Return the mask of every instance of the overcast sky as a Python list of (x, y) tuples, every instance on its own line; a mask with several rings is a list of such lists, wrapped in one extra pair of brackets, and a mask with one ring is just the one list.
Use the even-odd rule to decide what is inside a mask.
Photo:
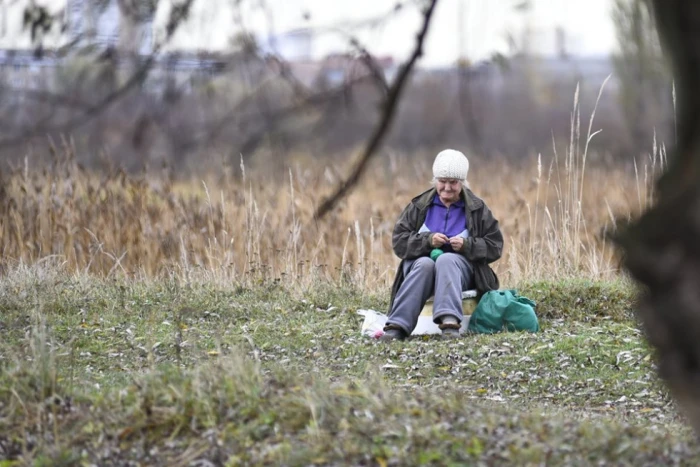
[[(497, 52), (507, 52), (506, 33), (519, 34), (527, 19), (533, 31), (532, 40), (535, 49), (550, 53), (554, 50), (555, 27), (561, 26), (567, 33), (567, 48), (572, 54), (583, 55), (609, 54), (616, 46), (614, 28), (610, 18), (611, 0), (532, 0), (533, 7), (528, 14), (518, 13), (514, 7), (516, 0), (439, 0), (421, 64), (427, 66), (452, 64), (461, 54), (475, 61)], [(265, 45), (265, 37), (305, 26), (340, 29), (358, 36), (370, 51), (379, 55), (391, 55), (400, 60), (410, 52), (414, 44), (415, 33), (420, 25), (420, 14), (414, 6), (408, 6), (390, 19), (373, 27), (358, 28), (355, 23), (371, 18), (386, 16), (396, 2), (392, 0), (266, 0), (272, 15), (267, 15), (259, 8), (249, 8), (236, 15), (231, 5), (233, 0), (195, 0), (193, 15), (188, 23), (180, 29), (171, 47), (221, 50), (228, 46), (230, 37), (241, 29), (239, 24), (255, 32)], [(0, 0), (0, 4), (12, 4), (5, 8), (7, 19), (4, 37), (0, 38), (0, 47), (20, 47), (26, 45), (26, 33), (23, 39), (18, 31), (24, 6), (30, 0)], [(341, 34), (328, 33), (314, 37), (311, 50), (315, 56), (346, 49), (346, 43)], [(167, 16), (171, 0), (161, 0), (156, 22), (160, 24)], [(35, 0), (59, 11), (65, 4), (66, 0)], [(259, 4), (260, 0), (251, 0), (243, 4)], [(306, 12), (310, 13), (308, 19), (303, 18)]]

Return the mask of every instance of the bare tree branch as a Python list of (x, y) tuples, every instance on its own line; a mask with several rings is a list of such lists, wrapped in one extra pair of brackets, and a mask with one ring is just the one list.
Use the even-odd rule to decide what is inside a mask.
[(343, 199), (358, 182), (366, 169), (369, 162), (376, 151), (381, 145), (392, 123), (400, 97), (410, 74), (416, 62), (422, 55), (424, 42), (428, 32), (432, 16), (438, 0), (431, 0), (423, 13), (424, 17), (422, 27), (416, 38), (416, 45), (409, 59), (403, 66), (389, 89), (380, 121), (373, 133), (366, 147), (362, 156), (348, 178), (340, 184), (329, 198), (325, 199), (315, 213), (315, 218), (321, 218), (334, 208), (339, 201)]
[(382, 70), (381, 66), (376, 59), (360, 41), (356, 36), (347, 33), (341, 30), (336, 30), (339, 34), (347, 38), (349, 43), (359, 54), (360, 59), (369, 73), (373, 78), (378, 89), (385, 95), (389, 93), (389, 86)]
[(484, 154), (484, 148), (479, 126), (475, 115), (474, 102), (472, 94), (472, 71), (466, 66), (459, 69), (459, 92), (458, 104), (460, 113), (465, 127), (470, 138), (471, 143), (477, 153)]

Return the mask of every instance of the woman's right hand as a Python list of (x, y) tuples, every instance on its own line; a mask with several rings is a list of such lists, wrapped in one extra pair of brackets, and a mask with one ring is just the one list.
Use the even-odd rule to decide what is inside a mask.
[(439, 248), (449, 241), (448, 237), (445, 235), (441, 233), (435, 233), (432, 237), (431, 241), (431, 245), (436, 248)]

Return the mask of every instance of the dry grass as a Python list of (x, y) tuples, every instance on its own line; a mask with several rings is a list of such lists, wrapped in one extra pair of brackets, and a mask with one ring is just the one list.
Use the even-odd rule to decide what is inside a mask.
[[(240, 167), (223, 166), (217, 174), (187, 179), (179, 175), (176, 182), (169, 172), (129, 175), (117, 169), (104, 173), (89, 173), (76, 163), (70, 145), (65, 144), (62, 150), (55, 150), (52, 168), (32, 169), (28, 159), (23, 167), (0, 174), (0, 245), (3, 264), (37, 262), (49, 257), (61, 260), (70, 270), (107, 275), (150, 276), (203, 274), (212, 279), (242, 283), (281, 281), (291, 284), (312, 283), (320, 279), (375, 290), (389, 285), (398, 261), (391, 250), (391, 235), (395, 219), (410, 199), (428, 187), (433, 155), (385, 155), (379, 158), (354, 192), (333, 213), (321, 220), (312, 219), (314, 209), (339, 181), (350, 165), (328, 163), (326, 167), (306, 156), (284, 169), (269, 162), (262, 170), (248, 169), (241, 158)], [(504, 285), (533, 280), (571, 278), (610, 279), (620, 273), (615, 251), (605, 235), (617, 227), (618, 219), (628, 220), (650, 204), (652, 183), (665, 164), (665, 148), (654, 143), (651, 154), (634, 160), (634, 171), (608, 166), (594, 166), (589, 162), (588, 145), (594, 137), (594, 111), (582, 132), (577, 90), (572, 113), (570, 143), (564, 148), (554, 146), (551, 157), (534, 157), (517, 166), (473, 158), (469, 185), (483, 198), (500, 221), (506, 241), (503, 258), (494, 265)]]
[[(390, 248), (393, 222), (409, 199), (427, 187), (431, 160), (427, 159), (373, 170), (358, 189), (328, 218), (313, 222), (312, 210), (338, 180), (331, 169), (292, 167), (286, 180), (262, 180), (262, 173), (245, 173), (244, 177), (228, 175), (173, 184), (167, 176), (129, 176), (117, 170), (109, 174), (88, 173), (67, 157), (48, 170), (19, 169), (2, 175), (0, 194), (0, 215), (4, 220), (0, 234), (3, 262), (33, 262), (55, 255), (71, 269), (101, 274), (155, 275), (176, 272), (188, 275), (200, 270), (229, 281), (266, 280), (304, 281), (321, 278), (364, 286), (385, 285), (392, 279), (397, 259)], [(506, 283), (544, 278), (581, 277), (605, 279), (617, 274), (614, 250), (601, 234), (615, 227), (613, 215), (632, 216), (648, 202), (645, 179), (620, 169), (587, 167), (585, 173), (571, 159), (547, 164), (537, 160), (529, 170), (474, 161), (470, 181), (473, 191), (482, 196), (500, 221), (506, 240), (504, 256), (495, 266)]]

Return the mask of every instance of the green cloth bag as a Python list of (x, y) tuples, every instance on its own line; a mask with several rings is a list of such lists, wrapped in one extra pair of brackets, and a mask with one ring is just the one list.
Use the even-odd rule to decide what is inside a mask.
[(538, 321), (535, 311), (536, 306), (535, 302), (525, 297), (519, 296), (515, 290), (493, 290), (485, 293), (481, 298), (469, 321), (467, 332), (491, 334), (503, 331), (522, 331), (539, 332), (539, 327)]

